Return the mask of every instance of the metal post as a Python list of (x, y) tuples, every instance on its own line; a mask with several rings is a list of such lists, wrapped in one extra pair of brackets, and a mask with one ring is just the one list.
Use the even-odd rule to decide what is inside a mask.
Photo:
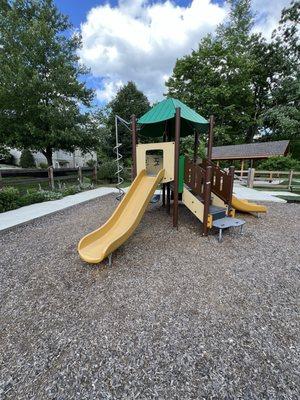
[(3, 186), (3, 183), (1, 171), (0, 172), (0, 188), (4, 187)]
[(213, 138), (213, 132), (215, 121), (214, 122), (214, 117), (215, 116), (211, 115), (209, 121), (209, 135), (208, 140), (207, 153), (207, 157), (208, 161), (211, 161), (212, 156)]
[(132, 179), (134, 179), (135, 178), (137, 173), (136, 164), (136, 151), (137, 139), (136, 120), (136, 116), (134, 115), (132, 115), (131, 119), (132, 137)]
[(181, 111), (179, 107), (176, 108), (175, 121), (175, 146), (174, 153), (175, 151), (174, 159), (175, 157), (174, 166), (174, 175), (173, 206), (173, 226), (178, 228), (178, 189), (179, 167), (179, 156), (180, 134), (180, 125), (181, 121), (180, 117)]

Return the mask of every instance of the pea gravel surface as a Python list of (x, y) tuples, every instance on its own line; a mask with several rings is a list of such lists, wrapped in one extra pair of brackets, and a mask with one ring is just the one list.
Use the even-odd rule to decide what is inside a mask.
[(200, 223), (184, 206), (180, 207), (179, 230), (173, 229), (171, 218), (159, 204), (150, 205), (134, 235), (113, 256), (113, 265), (109, 268), (106, 261), (99, 265), (90, 266), (80, 260), (76, 250), (80, 238), (106, 221), (117, 204), (112, 194), (40, 219), (23, 226), (4, 232), (0, 235), (1, 262), (0, 273), (0, 399), (7, 399), (213, 399), (299, 399), (299, 276), (300, 208), (298, 204), (269, 204), (269, 213), (259, 219), (249, 216), (242, 216), (247, 222), (242, 236), (234, 232), (224, 234), (224, 242), (218, 243), (215, 234), (203, 239), (200, 234)]

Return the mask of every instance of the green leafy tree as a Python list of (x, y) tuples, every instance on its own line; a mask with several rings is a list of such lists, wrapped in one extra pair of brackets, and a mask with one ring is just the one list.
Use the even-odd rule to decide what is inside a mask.
[[(102, 141), (101, 139), (102, 149), (109, 157), (113, 157), (113, 149), (115, 145), (115, 116), (117, 115), (129, 122), (133, 114), (139, 117), (149, 110), (150, 105), (146, 96), (139, 90), (137, 88), (134, 82), (130, 81), (120, 89), (113, 100), (108, 104), (106, 108), (100, 111), (99, 116), (99, 120), (101, 121), (102, 131)], [(129, 130), (121, 124), (118, 125), (119, 142), (123, 144), (120, 150), (125, 160), (131, 157), (132, 150), (131, 139), (131, 134)]]
[[(267, 116), (270, 122), (276, 117), (277, 109), (268, 114), (271, 102), (276, 90), (283, 87), (279, 84), (282, 76), (289, 74), (286, 61), (286, 52), (281, 43), (273, 41), (269, 43), (259, 34), (252, 33), (253, 19), (250, 0), (230, 0), (231, 9), (228, 21), (219, 26), (215, 36), (208, 35), (202, 39), (197, 50), (177, 61), (171, 77), (167, 83), (169, 94), (180, 98), (201, 114), (207, 116), (213, 113), (216, 117), (215, 144), (226, 144), (246, 142), (251, 142), (256, 138), (267, 133), (267, 128), (275, 125), (271, 123), (266, 124)], [(290, 131), (295, 131), (295, 124), (292, 120), (289, 127)], [(286, 106), (290, 106), (287, 98), (282, 102)], [(293, 95), (290, 87), (285, 96)], [(296, 110), (289, 110), (290, 114), (294, 114)], [(269, 131), (273, 134), (273, 128)]]
[(268, 133), (268, 137), (272, 139), (295, 139), (300, 137), (300, 38), (300, 1), (292, 1), (290, 6), (283, 9), (280, 22), (278, 27), (273, 34), (273, 47), (279, 59), (280, 69), (280, 73), (272, 88), (270, 106), (266, 111), (264, 118), (265, 127), (269, 128)]
[(24, 149), (21, 154), (20, 161), (20, 166), (23, 168), (29, 168), (34, 167), (36, 166), (35, 161), (33, 155), (30, 150), (26, 149)]
[(79, 77), (88, 72), (79, 62), (77, 51), (81, 45), (81, 39), (78, 34), (68, 35), (64, 33), (71, 28), (68, 18), (60, 13), (54, 4), (53, 0), (20, 0), (8, 1), (2, 0), (0, 11), (0, 142), (19, 148), (26, 148), (36, 151), (40, 151), (45, 155), (48, 165), (52, 165), (52, 152), (59, 149), (70, 151), (80, 148), (84, 151), (90, 150), (97, 144), (97, 132), (88, 113), (81, 110), (90, 107), (94, 94)]
[(263, 161), (259, 164), (257, 169), (264, 170), (283, 171), (290, 170), (294, 170), (299, 171), (300, 169), (300, 161), (294, 159), (290, 156), (275, 156)]

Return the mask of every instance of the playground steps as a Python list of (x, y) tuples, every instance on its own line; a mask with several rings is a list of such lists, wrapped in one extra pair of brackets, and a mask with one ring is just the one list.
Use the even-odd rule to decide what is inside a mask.
[(211, 205), (209, 207), (209, 214), (213, 216), (212, 217), (213, 221), (225, 218), (227, 209), (222, 207)]
[(240, 227), (242, 233), (243, 224), (244, 226), (245, 222), (244, 220), (228, 217), (226, 215), (226, 217), (213, 221), (212, 226), (218, 229), (219, 229), (219, 241), (223, 240), (222, 239), (222, 235), (223, 229), (227, 229), (233, 227)]

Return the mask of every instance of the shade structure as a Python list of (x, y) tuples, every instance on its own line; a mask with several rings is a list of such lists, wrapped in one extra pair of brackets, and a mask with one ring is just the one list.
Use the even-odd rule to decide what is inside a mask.
[(192, 109), (177, 99), (171, 98), (167, 98), (154, 106), (146, 113), (138, 119), (139, 134), (149, 137), (161, 137), (166, 130), (166, 123), (168, 120), (170, 134), (174, 137), (175, 127), (175, 114), (178, 107), (181, 109), (181, 122), (180, 137), (185, 136), (192, 135), (195, 130), (201, 133), (206, 133), (208, 129), (209, 123), (208, 121)]

